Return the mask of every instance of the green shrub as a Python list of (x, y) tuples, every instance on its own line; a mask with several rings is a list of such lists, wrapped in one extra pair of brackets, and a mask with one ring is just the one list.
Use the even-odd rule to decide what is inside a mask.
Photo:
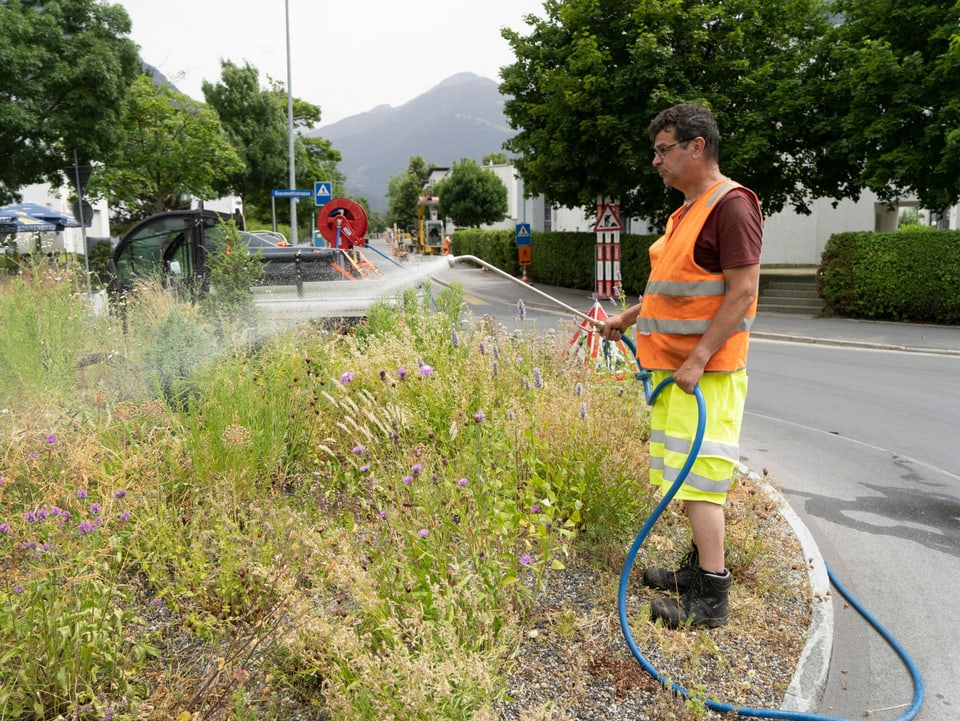
[(836, 314), (852, 317), (951, 324), (960, 323), (960, 231), (901, 230), (893, 233), (842, 233), (831, 236), (823, 253), (818, 284), (820, 294)]

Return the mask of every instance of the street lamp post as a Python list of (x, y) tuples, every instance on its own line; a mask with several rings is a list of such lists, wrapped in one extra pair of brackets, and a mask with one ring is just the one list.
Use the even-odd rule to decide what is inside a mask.
[[(289, 188), (296, 189), (294, 121), (293, 123), (292, 77), (289, 0), (285, 0), (286, 23), (287, 73), (287, 98), (288, 132), (289, 174)], [(297, 215), (297, 198), (291, 195), (290, 201), (291, 245), (298, 245)]]

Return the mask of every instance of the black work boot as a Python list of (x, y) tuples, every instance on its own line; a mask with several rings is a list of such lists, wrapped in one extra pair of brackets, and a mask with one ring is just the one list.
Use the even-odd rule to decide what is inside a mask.
[(699, 558), (697, 545), (692, 543), (692, 549), (682, 558), (678, 567), (675, 571), (664, 568), (646, 568), (643, 573), (643, 581), (645, 585), (658, 589), (675, 592), (679, 594), (685, 593), (690, 586), (696, 570), (699, 566)]
[(678, 599), (655, 599), (651, 607), (652, 620), (662, 619), (666, 627), (675, 628), (681, 626), (717, 628), (726, 625), (729, 619), (728, 595), (732, 579), (730, 572), (725, 570), (723, 574), (708, 573), (698, 566), (695, 571), (688, 590)]

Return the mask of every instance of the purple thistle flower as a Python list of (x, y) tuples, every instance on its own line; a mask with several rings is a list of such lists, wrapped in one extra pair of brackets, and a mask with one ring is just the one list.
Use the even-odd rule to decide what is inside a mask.
[(48, 516), (48, 512), (45, 508), (41, 508), (36, 511), (36, 516), (38, 520), (45, 520)]
[(365, 464), (359, 468), (360, 473), (364, 473), (370, 470), (370, 464)]
[(24, 514), (24, 518), (27, 522), (32, 524), (38, 521), (35, 511), (26, 511)]
[(457, 483), (459, 487), (465, 487), (468, 483), (468, 478), (464, 477), (459, 479)]
[(533, 560), (530, 554), (523, 554), (519, 560), (522, 565), (529, 565)]
[(64, 522), (68, 521), (72, 519), (72, 514), (68, 511), (65, 510), (61, 512), (61, 517)]
[(51, 434), (49, 434), (46, 439), (48, 444), (52, 444), (51, 445), (55, 444), (57, 440), (55, 435)]
[(102, 511), (100, 504), (96, 503), (91, 503), (89, 510), (92, 515), (97, 515)]
[(381, 510), (377, 515), (378, 519), (385, 520), (387, 516), (387, 515), (386, 511)]
[(401, 367), (397, 369), (396, 373), (400, 380), (404, 380), (407, 373), (406, 369), (402, 367)]
[(30, 458), (34, 459), (38, 459), (39, 457), (39, 455), (38, 454), (34, 452), (31, 452), (28, 454)]
[(415, 476), (419, 475), (423, 468), (422, 464), (417, 463), (412, 466), (411, 471), (411, 475)]
[(94, 531), (97, 527), (95, 523), (88, 521), (84, 521), (79, 524), (78, 529), (79, 533), (82, 535), (88, 534)]
[(51, 507), (51, 508), (49, 512), (51, 517), (58, 517), (62, 514), (62, 510), (58, 507), (56, 506)]
[(124, 489), (119, 489), (114, 492), (114, 497), (117, 499), (122, 499), (126, 497), (127, 493), (128, 492)]
[(353, 380), (354, 376), (353, 372), (347, 371), (342, 373), (340, 377), (339, 381), (341, 385), (345, 385)]
[(24, 593), (24, 588), (23, 586), (19, 584), (15, 584), (12, 588), (13, 593), (16, 595), (20, 595)]
[(84, 489), (79, 489), (76, 493), (76, 497), (81, 500), (86, 498), (87, 496), (87, 491)]
[(356, 446), (352, 448), (352, 453), (357, 454), (364, 452), (366, 450), (365, 446), (361, 445)]
[(473, 416), (475, 423), (479, 424), (485, 422), (485, 415), (483, 411), (479, 409)]
[(420, 368), (420, 375), (423, 377), (428, 377), (434, 375), (434, 370), (432, 366), (424, 364)]
[(427, 529), (423, 528), (418, 531), (418, 535), (422, 538), (427, 538), (428, 534), (429, 533)]
[(8, 523), (4, 522), (5, 523), (0, 523), (0, 534), (9, 534), (11, 531), (11, 527)]
[(124, 522), (128, 521), (131, 517), (131, 513), (129, 511), (125, 511), (118, 517), (120, 522)]
[(407, 475), (402, 479), (402, 483), (405, 485), (409, 485), (411, 484), (413, 480), (413, 476), (409, 475)]
[(538, 504), (533, 504), (530, 509), (532, 513), (539, 513), (541, 509), (540, 505)]

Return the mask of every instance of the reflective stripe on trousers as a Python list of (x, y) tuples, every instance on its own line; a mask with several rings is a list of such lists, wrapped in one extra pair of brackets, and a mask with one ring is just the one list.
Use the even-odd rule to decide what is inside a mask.
[[(732, 373), (720, 372), (705, 373), (701, 379), (700, 384), (706, 406), (707, 423), (703, 442), (699, 455), (676, 498), (682, 500), (706, 500), (722, 503), (733, 482), (733, 474), (739, 463), (739, 439), (747, 387), (747, 375), (743, 369)], [(698, 412), (695, 396), (686, 394), (674, 384), (669, 384), (662, 392), (651, 412), (650, 481), (661, 486), (673, 484), (686, 460), (696, 429)], [(653, 378), (654, 386), (671, 374), (666, 372), (655, 372)]]

